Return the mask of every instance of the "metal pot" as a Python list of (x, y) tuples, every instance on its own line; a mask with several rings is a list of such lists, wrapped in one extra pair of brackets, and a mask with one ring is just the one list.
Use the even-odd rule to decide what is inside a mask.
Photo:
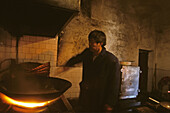
[[(23, 101), (29, 100), (46, 101), (54, 99), (58, 97), (64, 93), (67, 89), (71, 87), (71, 83), (69, 81), (58, 78), (37, 76), (35, 77), (28, 77), (24, 79), (21, 83), (17, 83), (21, 80), (19, 79), (11, 79), (7, 81), (1, 81), (0, 84), (0, 92), (14, 99), (19, 100), (25, 100)], [(23, 81), (27, 81), (26, 85), (23, 84)]]

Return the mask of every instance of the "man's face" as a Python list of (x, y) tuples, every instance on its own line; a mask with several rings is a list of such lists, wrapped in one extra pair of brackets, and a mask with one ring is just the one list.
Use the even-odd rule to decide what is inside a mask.
[(90, 51), (92, 51), (94, 53), (98, 52), (98, 50), (99, 52), (102, 47), (102, 43), (98, 43), (94, 41), (96, 40), (93, 39), (90, 39), (89, 41), (89, 45)]

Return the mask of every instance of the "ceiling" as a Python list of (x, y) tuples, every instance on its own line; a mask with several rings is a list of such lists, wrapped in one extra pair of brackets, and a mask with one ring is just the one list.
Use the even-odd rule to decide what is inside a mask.
[[(135, 15), (134, 14), (140, 19), (144, 19), (149, 18), (151, 20), (152, 24), (156, 25), (157, 26), (162, 26), (162, 27), (166, 26), (170, 26), (170, 0), (120, 0), (120, 1), (118, 0), (120, 4), (121, 10), (126, 13), (131, 15)], [(132, 9), (134, 10), (130, 10), (130, 8)]]

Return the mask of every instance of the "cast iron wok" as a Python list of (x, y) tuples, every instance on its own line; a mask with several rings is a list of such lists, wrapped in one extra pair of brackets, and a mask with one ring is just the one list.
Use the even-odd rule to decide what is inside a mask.
[(36, 77), (32, 77), (20, 78), (10, 79), (5, 81), (1, 81), (0, 84), (0, 92), (16, 100), (31, 101), (31, 100), (40, 102), (44, 101), (48, 101), (56, 98), (63, 94), (67, 89), (71, 87), (72, 84), (68, 81), (63, 79), (58, 78), (37, 76)]

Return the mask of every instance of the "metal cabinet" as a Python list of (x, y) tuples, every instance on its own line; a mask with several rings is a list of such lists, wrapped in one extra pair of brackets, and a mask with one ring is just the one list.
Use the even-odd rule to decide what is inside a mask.
[(139, 81), (140, 67), (134, 66), (122, 66), (121, 71), (121, 78), (122, 76), (121, 82), (121, 86), (120, 99), (125, 99), (136, 98), (138, 94), (139, 90)]

